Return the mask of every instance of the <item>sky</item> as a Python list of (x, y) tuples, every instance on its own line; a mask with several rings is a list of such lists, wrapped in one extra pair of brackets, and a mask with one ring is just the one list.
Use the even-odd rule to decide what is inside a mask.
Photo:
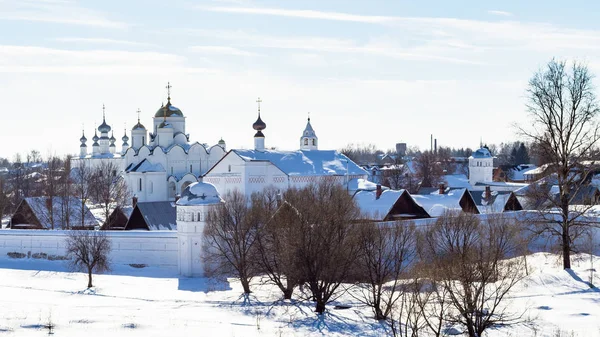
[(382, 149), (392, 149), (398, 141), (427, 150), (432, 133), (441, 146), (476, 148), (480, 142), (495, 144), (518, 139), (515, 125), (528, 126), (528, 116), (525, 107), (525, 92), (529, 78), (553, 58), (586, 62), (592, 72), (600, 75), (600, 1), (462, 1), (304, 0), (300, 1), (222, 0), (191, 1), (119, 0), (0, 0), (0, 94), (3, 112), (0, 158), (36, 149), (43, 155), (78, 154), (82, 129), (90, 140), (95, 126), (102, 124), (102, 105), (106, 106), (106, 122), (114, 127), (118, 150), (125, 128), (129, 136), (140, 108), (141, 123), (150, 128), (153, 115), (167, 99), (167, 82), (171, 84), (172, 103), (183, 111), (190, 140), (213, 145), (222, 137), (230, 148), (252, 148), (254, 132), (251, 127), (257, 116), (257, 97), (262, 98), (261, 115), (266, 124), (265, 146), (291, 150), (299, 148), (299, 140), (309, 114), (321, 149), (339, 149), (350, 143), (373, 144)]

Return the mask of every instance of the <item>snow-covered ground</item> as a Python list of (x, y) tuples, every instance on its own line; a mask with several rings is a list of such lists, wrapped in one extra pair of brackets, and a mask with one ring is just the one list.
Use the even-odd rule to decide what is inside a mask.
[[(204, 279), (178, 278), (174, 271), (148, 267), (139, 269), (128, 266), (115, 266), (111, 274), (94, 276), (95, 287), (91, 292), (85, 289), (87, 275), (66, 272), (64, 262), (27, 259), (0, 260), (0, 336), (42, 336), (48, 331), (44, 326), (52, 322), (55, 336), (62, 336), (207, 336), (383, 336), (388, 334), (387, 328), (371, 319), (371, 312), (347, 294), (338, 301), (353, 307), (340, 311), (330, 306), (324, 320), (317, 319), (311, 303), (287, 302), (278, 301), (279, 293), (275, 288), (265, 285), (255, 287), (249, 303), (243, 303), (240, 284), (232, 280), (220, 283)], [(489, 336), (555, 336), (559, 329), (563, 336), (600, 336), (600, 291), (587, 286), (590, 273), (589, 256), (584, 255), (573, 263), (573, 274), (560, 269), (560, 260), (554, 255), (538, 253), (528, 257), (530, 274), (517, 288), (507, 303), (516, 312), (526, 312), (524, 318), (536, 319), (536, 330), (524, 325), (490, 331)], [(600, 258), (595, 258), (594, 265), (600, 266)], [(600, 272), (593, 276), (598, 280)]]

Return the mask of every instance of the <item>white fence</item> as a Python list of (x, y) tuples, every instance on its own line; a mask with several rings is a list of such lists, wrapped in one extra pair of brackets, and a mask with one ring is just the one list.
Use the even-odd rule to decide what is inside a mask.
[[(110, 256), (112, 263), (119, 264), (141, 264), (149, 266), (157, 266), (177, 269), (178, 261), (177, 231), (104, 231), (111, 238), (112, 248)], [(29, 256), (42, 253), (47, 255), (66, 256), (65, 245), (66, 232), (62, 231), (34, 230), (0, 230), (0, 259), (9, 259), (9, 253), (20, 253)]]

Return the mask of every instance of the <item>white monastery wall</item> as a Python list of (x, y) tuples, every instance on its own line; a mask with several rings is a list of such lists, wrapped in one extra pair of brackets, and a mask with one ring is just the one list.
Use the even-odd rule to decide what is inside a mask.
[[(103, 231), (111, 238), (112, 248), (110, 256), (112, 264), (142, 264), (150, 266), (157, 266), (177, 269), (178, 263), (178, 244), (176, 231)], [(62, 231), (32, 230), (0, 230), (0, 260), (9, 259), (8, 253), (16, 252), (28, 255), (39, 253), (62, 256), (66, 256), (66, 232)]]

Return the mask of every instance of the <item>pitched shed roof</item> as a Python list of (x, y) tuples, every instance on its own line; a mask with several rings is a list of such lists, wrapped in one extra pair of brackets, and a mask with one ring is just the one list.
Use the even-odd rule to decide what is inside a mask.
[(454, 189), (456, 190), (451, 190), (446, 194), (413, 195), (413, 199), (426, 210), (430, 216), (435, 217), (443, 215), (446, 210), (461, 210), (467, 212), (479, 214), (479, 212), (468, 190), (464, 189)]
[(367, 175), (367, 172), (347, 157), (335, 150), (308, 150), (286, 151), (266, 150), (262, 151), (250, 150), (231, 150), (246, 161), (268, 161), (277, 167), (287, 175), (301, 175), (305, 176), (318, 175)]
[(429, 217), (425, 210), (417, 204), (406, 190), (384, 190), (378, 199), (376, 191), (359, 191), (354, 195), (354, 199), (363, 214), (368, 220), (383, 221), (398, 219), (412, 219)]
[(491, 195), (486, 197), (486, 191), (481, 191), (470, 191), (472, 197), (480, 213), (497, 213), (507, 211), (514, 211), (523, 209), (520, 203), (512, 191), (491, 191)]
[[(23, 199), (12, 218), (11, 228), (17, 228), (21, 227), (26, 228), (59, 229), (66, 227), (67, 219), (71, 227), (81, 227), (82, 204), (81, 199), (71, 196), (69, 197), (28, 197)], [(99, 223), (87, 207), (83, 205), (84, 223), (84, 227), (93, 227)], [(23, 214), (25, 212), (30, 214)]]
[(133, 210), (125, 228), (125, 230), (141, 229), (150, 230), (177, 230), (176, 217), (176, 208), (174, 202), (166, 201), (161, 202), (139, 202)]

